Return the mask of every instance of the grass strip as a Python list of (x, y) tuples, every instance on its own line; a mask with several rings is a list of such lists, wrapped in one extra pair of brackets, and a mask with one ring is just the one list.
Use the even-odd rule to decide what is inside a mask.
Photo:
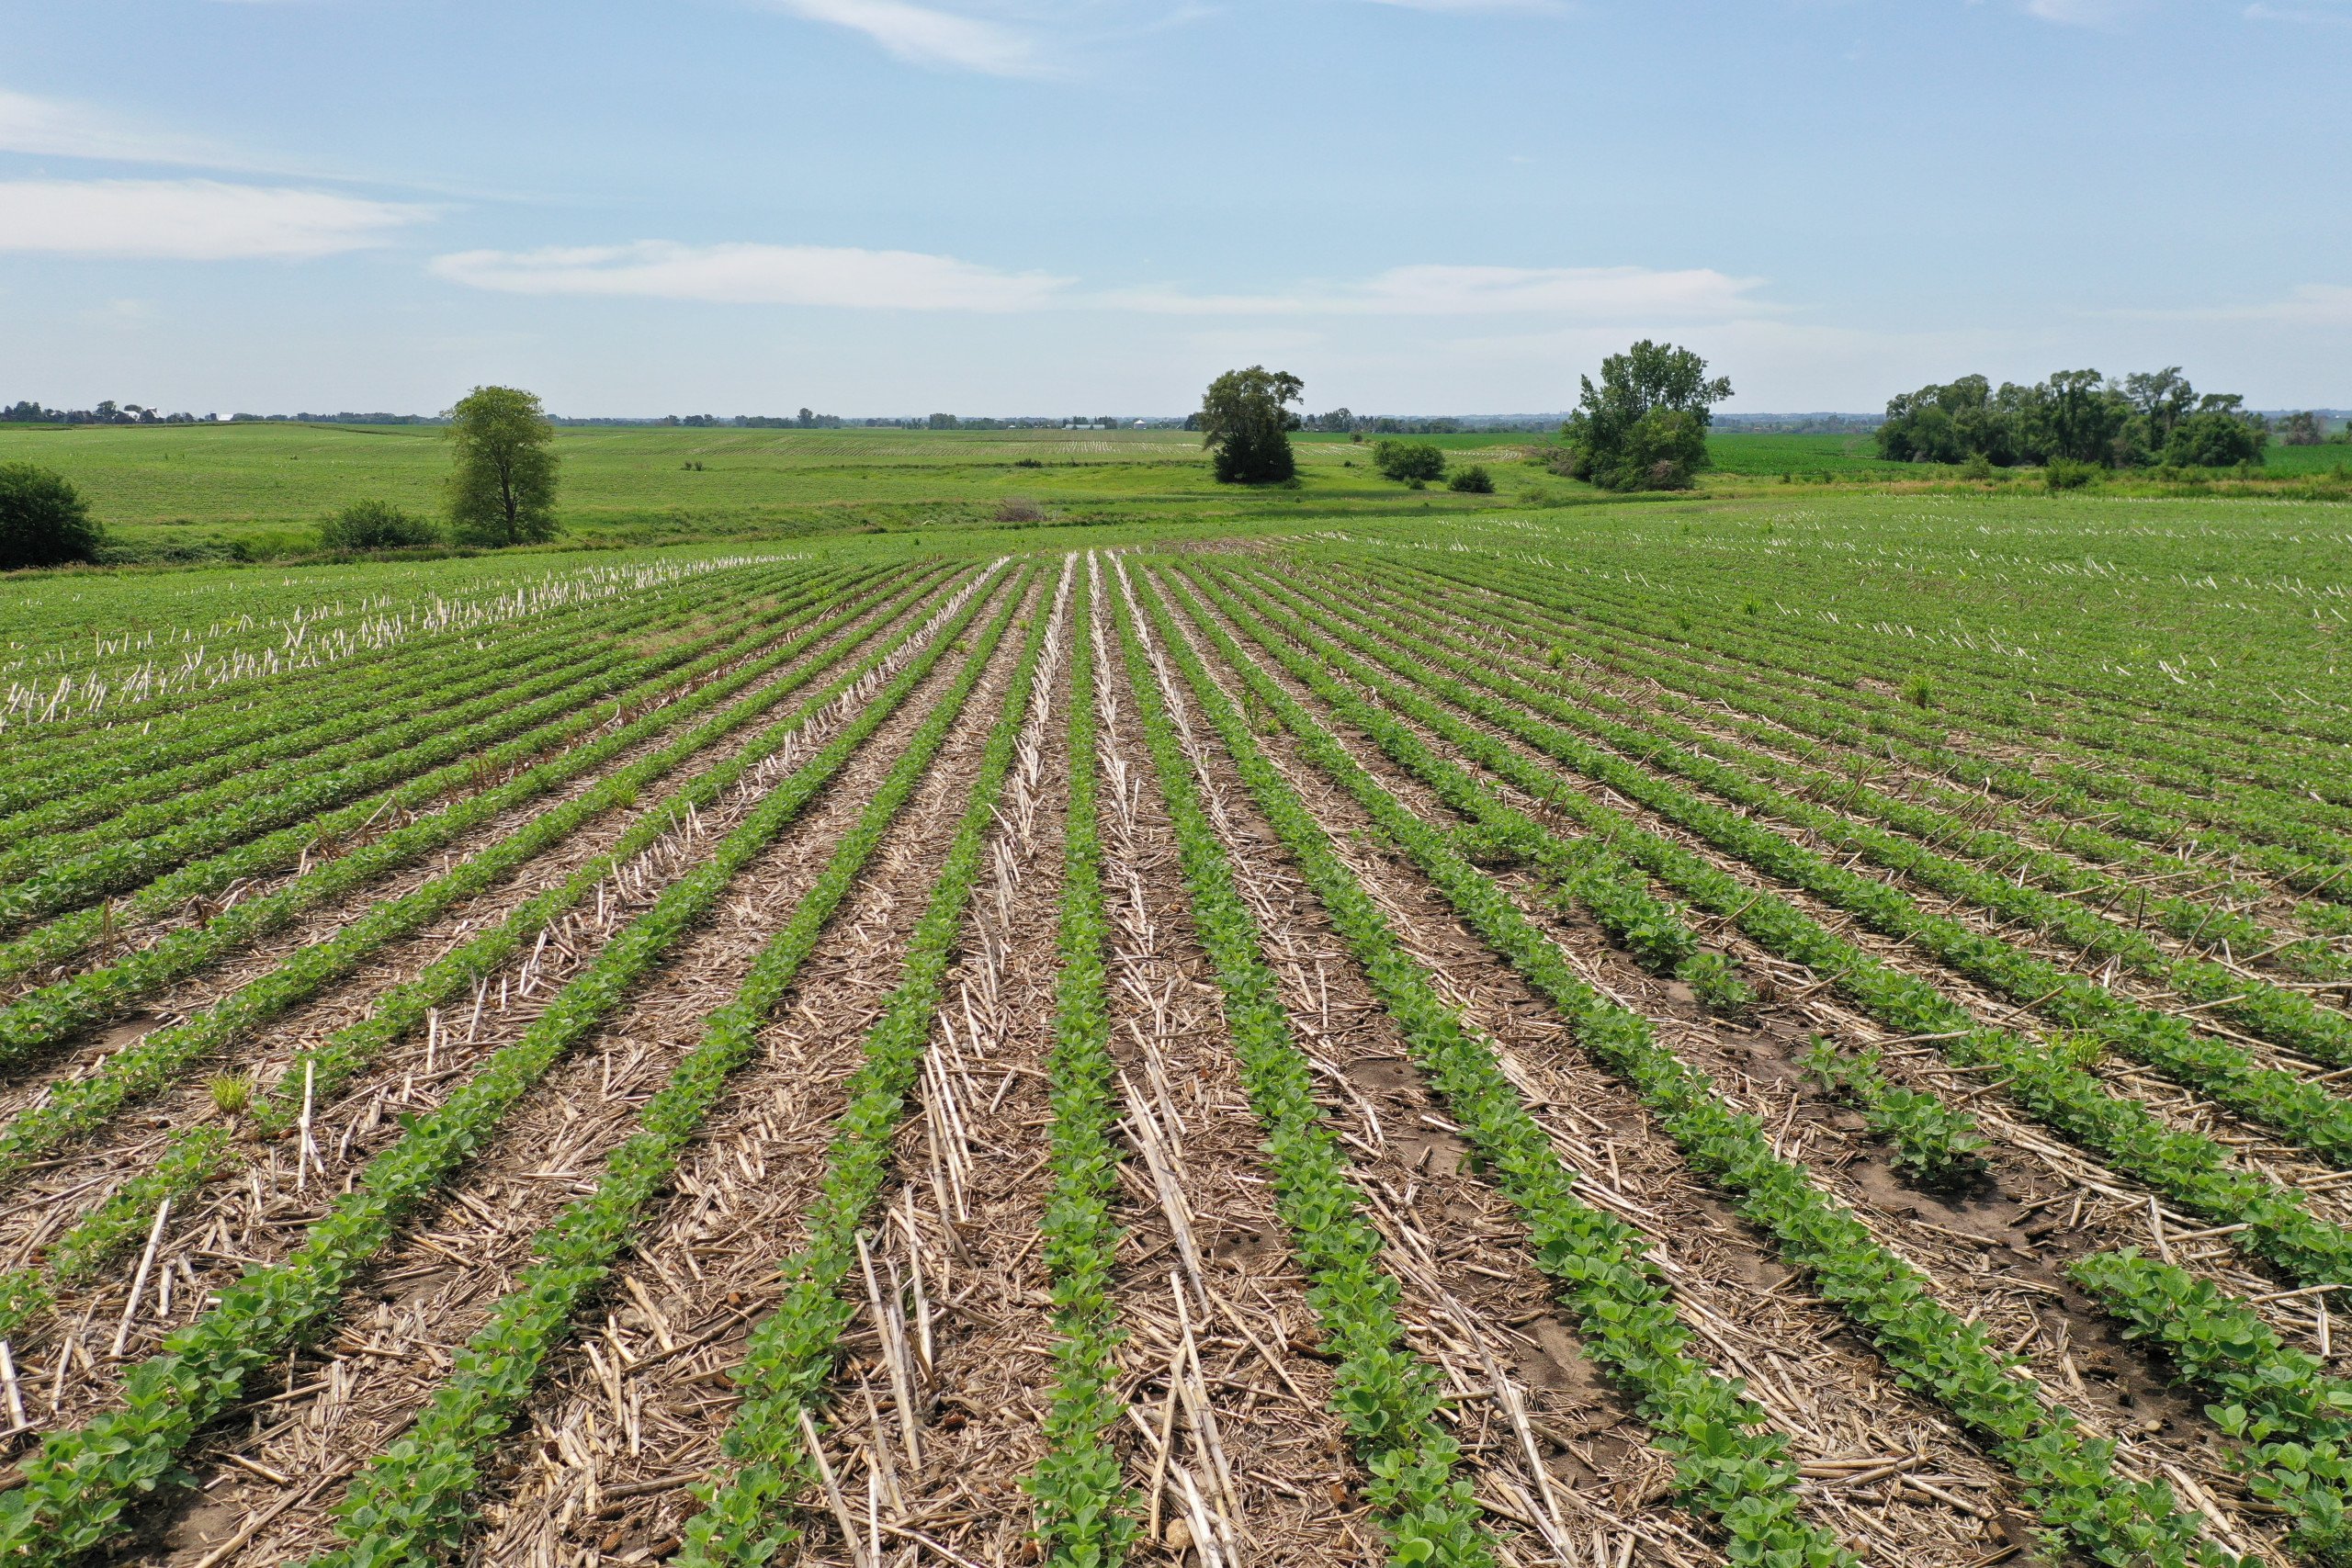
[[(519, 1039), (491, 1055), (436, 1111), (419, 1118), (369, 1163), (283, 1264), (251, 1269), (196, 1322), (168, 1336), (161, 1351), (134, 1367), (124, 1381), (124, 1405), (77, 1428), (51, 1434), (23, 1464), (24, 1485), (0, 1495), (0, 1555), (32, 1563), (62, 1563), (112, 1539), (132, 1502), (172, 1479), (178, 1457), (198, 1431), (241, 1398), (248, 1381), (329, 1326), (345, 1289), (417, 1208), (493, 1135), (513, 1104), (573, 1047), (588, 1038), (718, 902), (740, 874), (777, 838), (864, 739), (922, 679), (986, 601), (976, 594), (947, 629), (881, 693), (858, 721), (766, 795), (745, 821), (718, 842), (708, 859), (665, 889), (652, 907), (618, 931)], [(1016, 592), (969, 660), (981, 661), (1019, 604)]]
[(1119, 1333), (1113, 1287), (1120, 1231), (1111, 1214), (1119, 1195), (1119, 1163), (1105, 952), (1108, 940), (1097, 793), (1097, 718), (1090, 582), (1081, 576), (1073, 595), (1068, 795), (1054, 1038), (1047, 1063), (1052, 1186), (1042, 1224), (1044, 1255), (1053, 1295), (1057, 1375), (1045, 1424), (1046, 1451), (1025, 1484), (1036, 1505), (1036, 1538), (1050, 1568), (1116, 1568), (1136, 1543), (1135, 1497), (1109, 1437), (1125, 1408), (1114, 1389)]
[(682, 1565), (764, 1563), (799, 1533), (782, 1515), (789, 1501), (818, 1478), (801, 1427), (823, 1410), (842, 1337), (858, 1307), (839, 1287), (857, 1263), (859, 1230), (892, 1173), (892, 1143), (916, 1084), (984, 859), (983, 852), (1015, 756), (1021, 726), (1035, 691), (1039, 655), (1053, 617), (1035, 615), (1002, 711), (989, 733), (960, 820), (904, 958), (901, 978), (862, 1043), (862, 1061), (847, 1084), (848, 1102), (829, 1145), (823, 1188), (807, 1217), (807, 1240), (781, 1262), (782, 1301), (752, 1332), (735, 1379), (744, 1396), (725, 1431), (721, 1447), (732, 1472), (696, 1493), (703, 1505), (684, 1529)]
[[(683, 1058), (641, 1113), (640, 1130), (610, 1154), (598, 1190), (571, 1204), (534, 1240), (535, 1258), (463, 1348), (413, 1428), (371, 1460), (355, 1479), (337, 1514), (345, 1546), (313, 1560), (319, 1568), (381, 1568), (434, 1562), (461, 1544), (483, 1461), (512, 1427), (549, 1357), (638, 1234), (644, 1215), (723, 1093), (730, 1075), (760, 1055), (760, 1031), (784, 1001), (809, 954), (944, 743), (984, 670), (970, 662), (930, 714), (784, 927), (762, 950), (734, 997), (707, 1020), (700, 1043)], [(1036, 616), (1006, 708), (1015, 714), (1030, 684), (1045, 618)]]
[[(2019, 1478), (2025, 1499), (2058, 1544), (2112, 1566), (2227, 1562), (2163, 1485), (2128, 1481), (2115, 1472), (2113, 1444), (2086, 1435), (2068, 1410), (2043, 1403), (2021, 1359), (1995, 1348), (1988, 1332), (1936, 1302), (1928, 1277), (1877, 1241), (1851, 1212), (1822, 1192), (1802, 1165), (1779, 1157), (1761, 1122), (1725, 1106), (1711, 1080), (1657, 1043), (1645, 1018), (1600, 997), (1496, 884), (1369, 774), (1323, 727), (1185, 597), (1185, 609), (1231, 667), (1283, 716), (1306, 755), (1364, 808), (1490, 948), (1563, 1013), (1585, 1051), (1633, 1088), (1695, 1169), (1731, 1195), (1739, 1213), (1771, 1236), (1783, 1261), (1804, 1273), (1872, 1344), (1905, 1385), (1937, 1401)], [(1637, 1267), (1639, 1239), (1628, 1229), (1576, 1203), (1555, 1154), (1492, 1055), (1470, 1037), (1396, 940), (1308, 811), (1202, 670), (1194, 685), (1214, 713), (1266, 811), (1390, 1007), (1447, 1094), (1458, 1121), (1529, 1224), (1548, 1270), (1565, 1278), (1597, 1359), (1629, 1383), (1662, 1442), (1676, 1453), (1681, 1490), (1725, 1525), (1735, 1562), (1825, 1561), (1797, 1551), (1836, 1551), (1834, 1541), (1794, 1520), (1794, 1477), (1782, 1438), (1743, 1432), (1763, 1419), (1744, 1399), (1738, 1423), (1688, 1393), (1711, 1376), (1692, 1363), (1659, 1386), (1652, 1381), (1686, 1339), (1652, 1270)], [(1634, 1316), (1611, 1314), (1587, 1270), (1563, 1268), (1548, 1231), (1572, 1221), (1614, 1227), (1619, 1268), (1646, 1284), (1656, 1342), (1620, 1344)], [(1395, 743), (1410, 738), (1305, 657), (1283, 649), (1285, 665), (1360, 728), (1378, 719)], [(1485, 825), (1527, 842), (1543, 834), (1537, 823), (1498, 804)], [(1242, 606), (1225, 597), (1220, 606), (1269, 652), (1278, 645)], [(1719, 1431), (1747, 1437), (1749, 1451), (1726, 1453)]]

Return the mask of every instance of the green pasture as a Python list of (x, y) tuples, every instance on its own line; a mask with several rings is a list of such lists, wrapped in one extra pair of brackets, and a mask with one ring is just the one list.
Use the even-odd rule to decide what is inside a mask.
[[(1610, 497), (1547, 469), (1547, 440), (1519, 432), (1421, 436), (1445, 448), (1452, 467), (1485, 464), (1498, 485), (1493, 497), (1407, 489), (1375, 474), (1369, 440), (1310, 433), (1296, 438), (1301, 481), (1294, 488), (1258, 490), (1216, 486), (1196, 435), (1169, 431), (951, 431), (565, 427), (560, 431), (562, 548), (702, 542), (730, 544), (823, 536), (1085, 526), (1139, 527), (1176, 533), (1280, 530), (1386, 519), (1415, 526), (1453, 516), (1615, 504)], [(310, 554), (320, 518), (352, 501), (378, 498), (428, 515), (438, 512), (448, 452), (435, 427), (251, 423), (147, 427), (0, 428), (0, 461), (28, 460), (60, 470), (79, 487), (118, 546), (160, 561), (232, 550), (264, 560)], [(1952, 484), (1954, 471), (1882, 462), (1865, 435), (1718, 434), (1701, 495), (1786, 494), (1786, 481), (1883, 488)], [(2352, 448), (2271, 448), (2272, 472), (2325, 481)], [(2038, 488), (2034, 474), (2008, 477), (2007, 488)]]

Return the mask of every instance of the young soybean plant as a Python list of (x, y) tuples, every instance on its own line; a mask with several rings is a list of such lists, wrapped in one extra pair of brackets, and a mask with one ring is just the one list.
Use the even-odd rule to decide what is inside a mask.
[(1972, 1119), (1947, 1107), (1934, 1096), (1890, 1083), (1881, 1071), (1882, 1054), (1874, 1048), (1846, 1057), (1826, 1037), (1816, 1034), (1801, 1060), (1809, 1077), (1861, 1109), (1870, 1134), (1888, 1141), (1894, 1152), (1892, 1163), (1900, 1176), (1922, 1188), (1946, 1190), (1968, 1185), (1983, 1174), (1984, 1165), (1978, 1152), (1985, 1145)]

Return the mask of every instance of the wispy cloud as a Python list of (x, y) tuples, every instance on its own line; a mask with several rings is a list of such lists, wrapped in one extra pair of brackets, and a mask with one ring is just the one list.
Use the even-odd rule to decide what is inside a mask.
[(29, 95), (0, 87), (0, 152), (111, 161), (232, 167), (237, 162), (228, 151), (195, 139), (144, 129), (94, 106)]
[(1363, 281), (1316, 285), (1272, 293), (1206, 293), (1165, 287), (1084, 289), (1076, 279), (1036, 271), (1010, 272), (933, 254), (841, 247), (732, 243), (700, 246), (648, 241), (631, 245), (456, 253), (431, 264), (436, 276), (475, 288), (526, 294), (643, 297), (720, 303), (794, 305), (851, 309), (991, 312), (1077, 310), (1197, 317), (1392, 316), (1404, 317), (1525, 316), (1576, 322), (1689, 322), (1770, 314), (1754, 294), (1761, 282), (1707, 269), (1660, 270), (1638, 267), (1543, 268), (1428, 265), (1396, 267)]
[(431, 265), (435, 275), (472, 287), (524, 294), (647, 297), (723, 303), (774, 304), (861, 309), (998, 312), (1035, 309), (1055, 301), (1071, 280), (1033, 272), (1012, 274), (936, 254), (843, 247), (735, 243), (699, 246), (648, 242), (622, 246), (544, 249), (519, 253), (476, 251), (441, 256)]
[(1366, 0), (1370, 3), (1398, 8), (1443, 13), (1486, 13), (1564, 14), (1569, 7), (1561, 0)]
[(2352, 327), (2352, 286), (2331, 284), (2307, 284), (2295, 287), (2283, 298), (2177, 310), (2117, 312), (2149, 319), (2188, 321), (2261, 321), (2323, 327)]
[(1042, 75), (1046, 69), (1033, 40), (1026, 34), (997, 21), (899, 0), (765, 0), (773, 9), (862, 33), (895, 57), (922, 65), (1011, 76)]
[(2027, 0), (2024, 8), (2028, 14), (2043, 20), (2067, 26), (2096, 28), (2111, 26), (2125, 20), (2140, 8), (2139, 0)]
[(2329, 27), (2352, 27), (2352, 8), (2322, 8), (2311, 6), (2277, 6), (2258, 3), (2246, 6), (2245, 16), (2249, 21), (2271, 21)]
[(100, 257), (182, 260), (308, 259), (380, 244), (395, 231), (432, 216), (432, 208), (358, 198), (323, 191), (189, 180), (0, 181), (0, 251)]
[(1732, 276), (1713, 269), (1661, 270), (1639, 267), (1530, 268), (1421, 264), (1391, 269), (1361, 283), (1324, 285), (1270, 294), (1211, 295), (1160, 289), (1117, 290), (1099, 297), (1102, 303), (1151, 312), (1182, 314), (1476, 316), (1520, 314), (1601, 321), (1707, 320), (1763, 310), (1751, 296), (1762, 280)]

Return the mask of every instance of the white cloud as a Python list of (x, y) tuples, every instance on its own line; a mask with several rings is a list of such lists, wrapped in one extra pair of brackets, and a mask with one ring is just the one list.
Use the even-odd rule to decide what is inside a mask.
[(1001, 75), (1035, 75), (1044, 71), (1034, 46), (1027, 37), (998, 23), (899, 0), (767, 0), (771, 6), (793, 15), (864, 33), (892, 55), (912, 62)]
[(648, 242), (622, 246), (545, 249), (520, 253), (477, 251), (441, 256), (431, 265), (435, 275), (477, 288), (525, 294), (635, 296), (726, 303), (775, 304), (884, 310), (998, 311), (1031, 310), (1055, 301), (1070, 281), (1039, 273), (1008, 273), (935, 254), (841, 247), (732, 243), (699, 246)]
[(2335, 27), (2352, 26), (2352, 11), (2318, 10), (2307, 7), (2279, 7), (2259, 3), (2246, 6), (2245, 17), (2249, 21), (2273, 21)]
[(1557, 0), (1370, 0), (1370, 3), (1385, 5), (1394, 7), (1442, 13), (1500, 13), (1505, 12), (1558, 14), (1565, 12), (1567, 7)]
[(2025, 6), (2027, 13), (2041, 19), (2068, 26), (2096, 28), (2110, 26), (2123, 20), (2139, 8), (2137, 0), (2027, 0)]
[(2292, 288), (2283, 299), (2169, 310), (2122, 311), (2114, 313), (2147, 319), (2229, 321), (2265, 321), (2322, 327), (2352, 326), (2352, 286), (2327, 284), (2304, 284)]
[(0, 251), (151, 259), (212, 260), (248, 258), (304, 259), (380, 244), (392, 231), (431, 216), (430, 208), (363, 199), (322, 191), (188, 179), (77, 181), (42, 180), (0, 182)]
[(230, 161), (222, 151), (192, 139), (150, 131), (119, 119), (95, 107), (0, 88), (0, 151), (42, 156), (61, 156), (117, 161), (221, 166)]
[(441, 277), (477, 288), (525, 294), (643, 297), (720, 303), (792, 305), (870, 310), (1006, 312), (1057, 309), (1193, 317), (1541, 317), (1565, 322), (1663, 324), (1768, 316), (1773, 309), (1752, 297), (1760, 281), (1706, 269), (1657, 270), (1640, 267), (1546, 268), (1424, 265), (1393, 268), (1362, 282), (1317, 286), (1269, 294), (1209, 294), (1163, 287), (1082, 290), (1074, 279), (1035, 271), (1007, 272), (938, 254), (841, 247), (732, 243), (701, 246), (647, 241), (630, 245), (462, 253), (436, 257), (431, 269)]
[(1197, 295), (1170, 290), (1122, 290), (1098, 296), (1098, 303), (1140, 310), (1173, 314), (1483, 316), (1487, 315), (1542, 315), (1598, 321), (1709, 320), (1759, 312), (1766, 308), (1749, 297), (1761, 280), (1734, 277), (1712, 269), (1657, 270), (1641, 267), (1525, 268), (1476, 265), (1420, 265), (1389, 269), (1363, 283), (1316, 288), (1270, 295)]

